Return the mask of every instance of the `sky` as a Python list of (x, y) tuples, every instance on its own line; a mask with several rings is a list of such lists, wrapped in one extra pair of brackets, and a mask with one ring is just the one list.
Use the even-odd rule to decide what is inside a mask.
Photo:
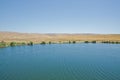
[(0, 0), (0, 31), (20, 32), (27, 33), (90, 33), (109, 34), (120, 34), (120, 0)]

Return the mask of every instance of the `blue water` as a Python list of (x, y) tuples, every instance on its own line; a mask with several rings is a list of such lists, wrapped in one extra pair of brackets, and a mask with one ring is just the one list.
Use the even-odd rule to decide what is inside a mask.
[(118, 44), (52, 44), (50, 45), (44, 45), (24, 46), (19, 46), (15, 47), (1, 48), (0, 51), (0, 80), (120, 80), (120, 45)]

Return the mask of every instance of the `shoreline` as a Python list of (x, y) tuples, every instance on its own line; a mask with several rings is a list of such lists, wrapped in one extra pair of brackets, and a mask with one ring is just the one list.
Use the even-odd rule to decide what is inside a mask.
[(105, 43), (109, 44), (107, 43), (112, 44), (120, 44), (120, 34), (79, 34), (75, 33), (77, 34), (72, 34), (68, 33), (64, 34), (60, 33), (62, 34), (57, 34), (53, 33), (49, 34), (45, 33), (47, 34), (33, 33), (26, 33), (10, 32), (0, 32), (0, 48), (4, 47), (13, 46), (26, 45), (41, 44), (63, 44), (67, 43), (71, 44), (80, 43)]
[(0, 48), (3, 48), (17, 46), (22, 46), (26, 45), (31, 46), (38, 44), (42, 45), (51, 44), (78, 44), (82, 43), (87, 44), (91, 43), (94, 44), (100, 43), (107, 44), (120, 44), (120, 42), (112, 41), (100, 41), (102, 42), (98, 41), (100, 42), (96, 41), (78, 41), (80, 42), (76, 41), (69, 41), (61, 42), (63, 41), (55, 42), (50, 42), (52, 41), (47, 42), (43, 41), (39, 43), (35, 43), (31, 41), (29, 43), (21, 42), (23, 43), (13, 42), (7, 43), (3, 41), (1, 42), (0, 43)]

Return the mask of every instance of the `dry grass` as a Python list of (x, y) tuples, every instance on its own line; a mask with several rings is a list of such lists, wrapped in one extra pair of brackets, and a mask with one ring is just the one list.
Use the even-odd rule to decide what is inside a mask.
[(44, 34), (30, 33), (23, 33), (9, 32), (0, 32), (0, 41), (4, 41), (8, 43), (13, 42), (25, 42), (27, 43), (31, 41), (35, 43), (39, 43), (43, 41), (47, 42), (51, 41), (52, 42), (58, 42), (73, 41), (94, 41), (94, 40), (99, 42), (100, 40), (100, 42), (103, 41), (116, 41), (120, 42), (120, 34)]

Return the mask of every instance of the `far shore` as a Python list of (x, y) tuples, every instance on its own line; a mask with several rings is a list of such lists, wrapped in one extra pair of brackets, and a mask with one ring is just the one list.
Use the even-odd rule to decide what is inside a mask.
[(107, 43), (112, 44), (120, 44), (120, 34), (46, 34), (30, 33), (25, 33), (9, 32), (0, 32), (0, 48), (3, 47), (13, 46), (26, 45), (42, 44), (54, 44), (58, 43), (61, 44), (65, 43), (63, 44), (67, 43), (69, 44), (82, 43), (105, 43), (109, 44)]

